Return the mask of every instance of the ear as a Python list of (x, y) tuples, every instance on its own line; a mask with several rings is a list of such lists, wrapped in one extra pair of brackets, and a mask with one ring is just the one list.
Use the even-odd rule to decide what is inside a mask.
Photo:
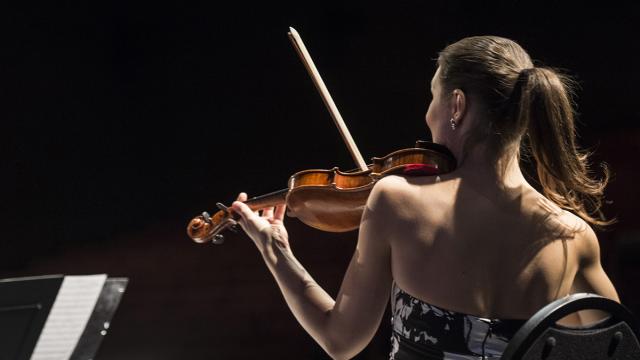
[(465, 93), (460, 89), (454, 89), (452, 93), (451, 106), (450, 113), (451, 111), (451, 118), (456, 122), (457, 126), (461, 125), (467, 110), (467, 101)]

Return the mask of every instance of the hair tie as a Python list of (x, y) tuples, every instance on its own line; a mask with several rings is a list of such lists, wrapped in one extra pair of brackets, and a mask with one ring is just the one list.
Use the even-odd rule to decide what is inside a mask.
[[(520, 87), (527, 83), (530, 76), (534, 71), (536, 67), (532, 67), (530, 68), (525, 68), (521, 70), (520, 71), (517, 78), (514, 86), (514, 90), (519, 90)], [(518, 100), (520, 95), (518, 93)]]
[(536, 68), (534, 67), (530, 67), (532, 68), (527, 68), (521, 69), (519, 73), (519, 77), (528, 77)]
[(514, 84), (508, 99), (507, 99), (505, 108), (503, 110), (505, 114), (511, 114), (510, 116), (516, 116), (513, 115), (516, 110), (516, 107), (519, 103), (522, 95), (523, 87), (525, 87), (529, 79), (529, 75), (531, 75), (535, 69), (535, 66), (530, 68), (525, 68), (520, 70), (517, 78)]
[(529, 67), (531, 68), (526, 68), (521, 70), (518, 74), (518, 79), (516, 82), (516, 86), (521, 85), (525, 83), (529, 80), (529, 76), (533, 74), (533, 72), (537, 69), (534, 67)]

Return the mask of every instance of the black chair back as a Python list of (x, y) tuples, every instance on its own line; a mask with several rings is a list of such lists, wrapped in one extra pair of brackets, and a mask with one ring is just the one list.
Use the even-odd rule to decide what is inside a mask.
[[(502, 360), (535, 360), (578, 359), (583, 360), (618, 359), (623, 360), (640, 359), (640, 349), (638, 325), (633, 316), (626, 307), (612, 300), (593, 294), (582, 293), (571, 295), (553, 302), (541, 309), (518, 330), (503, 353)], [(557, 321), (568, 315), (581, 310), (601, 310), (611, 314), (607, 319), (590, 326), (580, 328), (566, 327), (556, 324)]]

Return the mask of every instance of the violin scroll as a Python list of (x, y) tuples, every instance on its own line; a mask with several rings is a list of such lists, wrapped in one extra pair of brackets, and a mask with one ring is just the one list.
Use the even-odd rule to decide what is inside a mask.
[(200, 243), (211, 242), (216, 245), (224, 243), (224, 238), (221, 232), (229, 228), (233, 229), (236, 224), (233, 213), (225, 207), (226, 208), (217, 212), (211, 217), (206, 211), (200, 215), (193, 218), (189, 223), (187, 229), (188, 236), (196, 242)]
[[(235, 230), (239, 216), (232, 209), (219, 202), (215, 204), (219, 210), (211, 216), (206, 212), (193, 218), (189, 223), (187, 227), (187, 233), (190, 238), (198, 243), (205, 243), (211, 241), (215, 244), (222, 244), (225, 240), (220, 233), (226, 229)], [(279, 205), (285, 203), (287, 194), (290, 189), (284, 189), (249, 199), (244, 202), (254, 211)]]

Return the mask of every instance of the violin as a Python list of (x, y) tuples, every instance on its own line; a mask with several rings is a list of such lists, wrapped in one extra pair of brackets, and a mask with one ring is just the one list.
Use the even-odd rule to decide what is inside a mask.
[[(289, 37), (311, 76), (359, 168), (351, 171), (343, 172), (336, 167), (328, 170), (317, 169), (300, 171), (290, 176), (287, 188), (249, 199), (245, 203), (254, 211), (286, 203), (289, 215), (314, 228), (329, 232), (344, 232), (357, 229), (368, 197), (376, 181), (388, 175), (433, 175), (442, 174), (455, 170), (456, 160), (452, 153), (444, 146), (426, 141), (417, 141), (415, 147), (395, 151), (383, 157), (373, 157), (371, 165), (366, 165), (355, 144), (346, 126), (299, 35), (294, 29), (290, 28)], [(193, 218), (188, 224), (187, 231), (190, 238), (199, 243), (212, 241), (216, 245), (224, 242), (222, 231), (234, 227), (239, 217), (232, 209), (221, 203), (217, 203), (218, 211), (212, 215), (206, 212)]]
[[(249, 199), (245, 202), (253, 211), (286, 203), (289, 216), (298, 218), (303, 223), (319, 230), (330, 232), (344, 232), (357, 229), (369, 194), (377, 180), (385, 176), (394, 174), (407, 175), (434, 175), (446, 173), (456, 169), (456, 160), (449, 150), (441, 145), (424, 141), (417, 141), (415, 147), (396, 151), (380, 158), (374, 157), (367, 170), (361, 171), (342, 172), (336, 167), (329, 170), (306, 170), (295, 173), (288, 179), (288, 188)], [(220, 232), (235, 225), (239, 217), (232, 209), (220, 203), (216, 203), (219, 210), (212, 216), (205, 212), (191, 220), (187, 228), (187, 232), (190, 238), (199, 243), (211, 241), (216, 245), (225, 241)]]

